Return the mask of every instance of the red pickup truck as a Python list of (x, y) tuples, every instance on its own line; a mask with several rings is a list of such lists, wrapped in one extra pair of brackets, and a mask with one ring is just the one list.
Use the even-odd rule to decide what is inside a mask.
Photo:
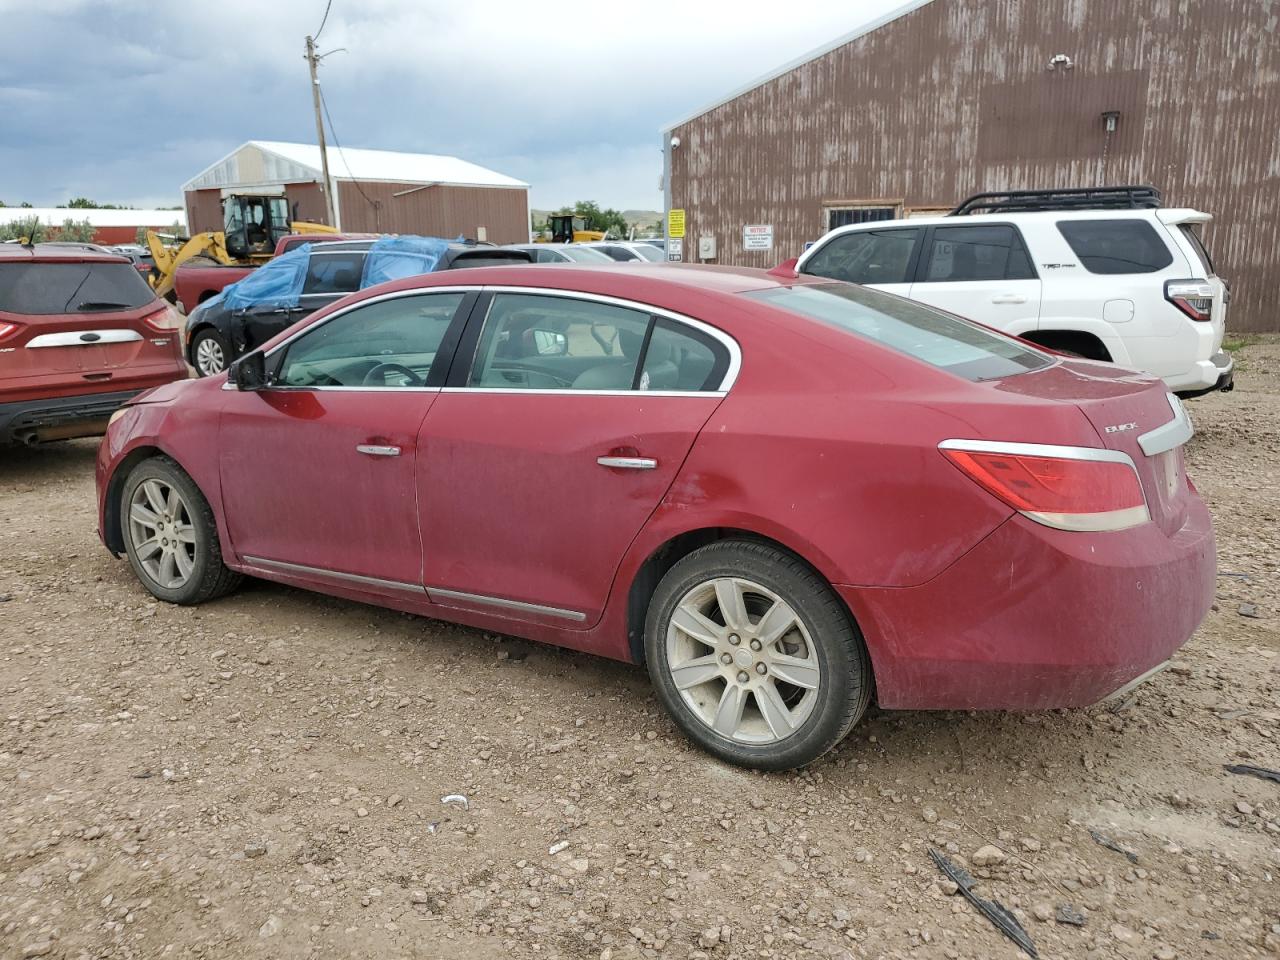
[[(227, 286), (243, 278), (257, 267), (250, 265), (225, 265), (212, 263), (202, 258), (199, 263), (188, 262), (178, 268), (175, 280), (174, 293), (184, 312), (189, 315), (197, 305), (214, 296)], [(334, 234), (293, 234), (281, 237), (273, 254), (278, 256), (305, 243), (318, 243), (343, 240), (365, 239), (377, 237), (373, 234), (361, 233)]]

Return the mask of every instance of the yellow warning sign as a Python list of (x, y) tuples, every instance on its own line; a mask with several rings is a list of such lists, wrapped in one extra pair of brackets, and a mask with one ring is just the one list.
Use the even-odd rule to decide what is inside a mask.
[(668, 237), (677, 239), (685, 237), (685, 213), (684, 209), (671, 209), (668, 214)]

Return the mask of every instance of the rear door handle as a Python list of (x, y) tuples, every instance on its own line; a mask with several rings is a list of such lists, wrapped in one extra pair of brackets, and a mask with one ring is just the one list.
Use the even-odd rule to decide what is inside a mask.
[(387, 445), (360, 444), (356, 446), (356, 451), (364, 455), (390, 457), (399, 456), (401, 452), (401, 448), (397, 446)]
[(658, 464), (656, 459), (641, 457), (619, 456), (602, 456), (597, 458), (597, 463), (604, 467), (618, 469), (650, 470), (656, 468)]
[(992, 297), (991, 302), (995, 304), (1019, 304), (1026, 303), (1028, 299), (1024, 296), (1015, 294), (998, 294)]

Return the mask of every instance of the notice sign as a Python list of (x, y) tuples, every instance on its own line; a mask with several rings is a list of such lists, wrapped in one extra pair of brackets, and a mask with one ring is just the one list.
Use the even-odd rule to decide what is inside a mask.
[(666, 245), (668, 261), (679, 262), (683, 260), (683, 239), (679, 238), (673, 238), (668, 240)]
[(773, 250), (773, 227), (770, 223), (760, 225), (744, 225), (743, 230), (743, 246), (745, 250)]
[(685, 209), (671, 209), (668, 214), (668, 237), (678, 239), (685, 237)]

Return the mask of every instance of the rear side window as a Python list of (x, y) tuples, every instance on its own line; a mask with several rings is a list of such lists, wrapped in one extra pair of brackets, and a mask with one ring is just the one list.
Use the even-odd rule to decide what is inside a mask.
[(1001, 378), (1045, 367), (1054, 362), (1049, 355), (1025, 346), (1018, 341), (978, 325), (937, 311), (924, 305), (875, 290), (843, 284), (818, 284), (771, 288), (743, 294), (748, 297), (837, 328), (895, 350), (970, 381)]
[(934, 228), (925, 277), (925, 282), (945, 282), (1035, 279), (1036, 276), (1018, 232), (1010, 225), (977, 225)]
[(1202, 240), (1194, 224), (1180, 224), (1179, 228), (1183, 235), (1193, 248), (1207, 277), (1214, 275), (1214, 266), (1210, 255)]
[(1070, 220), (1057, 222), (1057, 228), (1086, 269), (1093, 274), (1134, 274), (1155, 272), (1168, 267), (1174, 260), (1167, 246), (1148, 221), (1137, 219), (1106, 219), (1102, 220)]
[(134, 309), (148, 305), (156, 299), (151, 288), (132, 263), (13, 262), (0, 264), (0, 310), (17, 314), (40, 315)]
[(715, 390), (723, 380), (729, 365), (728, 351), (712, 337), (702, 332), (664, 318), (658, 318), (651, 331), (638, 386), (642, 390), (667, 391), (692, 391)]
[(309, 259), (307, 273), (302, 292), (304, 294), (343, 294), (356, 291), (359, 287), (366, 255), (362, 252), (321, 253), (313, 251)]
[(835, 237), (822, 247), (804, 266), (804, 273), (860, 284), (908, 283), (913, 250), (921, 231), (917, 228), (896, 228), (892, 229), (877, 229), (853, 232)]

